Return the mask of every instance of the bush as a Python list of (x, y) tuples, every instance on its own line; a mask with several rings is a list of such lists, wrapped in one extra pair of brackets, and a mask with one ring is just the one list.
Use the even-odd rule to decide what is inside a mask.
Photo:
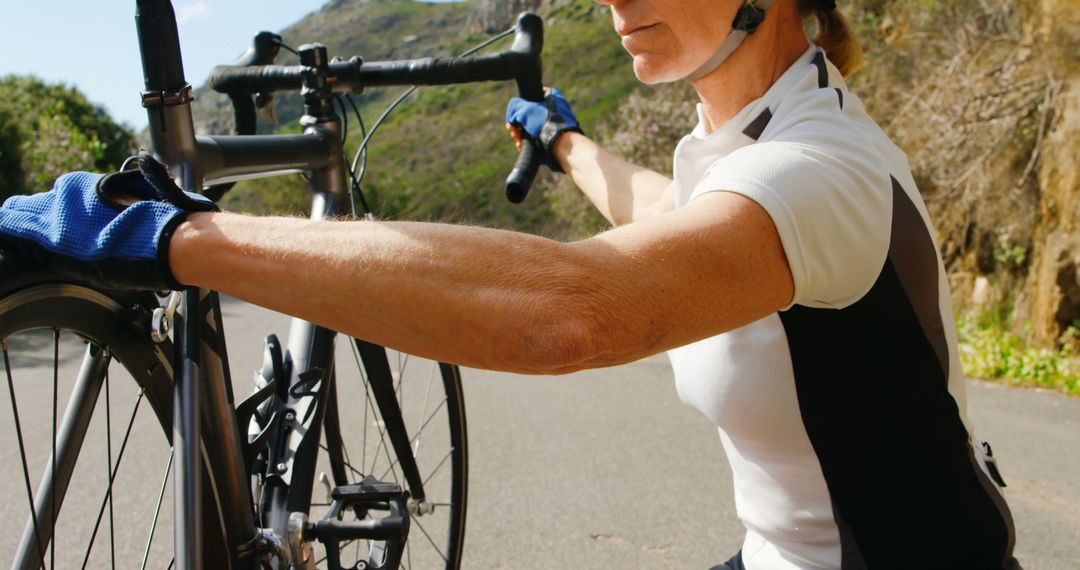
[(7, 76), (0, 79), (0, 200), (14, 194), (47, 191), (57, 176), (73, 170), (114, 171), (134, 149), (134, 140), (131, 131), (113, 121), (102, 107), (92, 104), (79, 90), (62, 85), (46, 83), (34, 77)]
[(1032, 348), (1025, 339), (1008, 330), (1008, 312), (1000, 310), (985, 310), (966, 314), (958, 320), (960, 357), (964, 372), (969, 377), (990, 380), (1002, 380), (1011, 384), (1041, 387), (1080, 396), (1080, 369), (1072, 362), (1073, 350), (1067, 345), (1055, 350)]

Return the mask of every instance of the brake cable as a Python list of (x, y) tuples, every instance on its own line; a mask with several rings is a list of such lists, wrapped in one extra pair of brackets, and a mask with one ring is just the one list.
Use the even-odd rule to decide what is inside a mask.
[[(409, 88), (387, 107), (365, 135), (352, 161), (350, 171), (353, 182), (350, 192), (350, 198), (354, 192), (359, 195), (365, 214), (371, 213), (364, 199), (360, 185), (367, 171), (367, 148), (373, 136), (389, 115), (411, 95), (420, 88), (415, 85)], [(504, 38), (514, 34), (516, 28), (512, 27), (493, 36), (457, 56), (458, 57), (468, 57)], [(359, 118), (359, 113), (354, 104), (354, 109)], [(356, 218), (355, 205), (352, 212)]]

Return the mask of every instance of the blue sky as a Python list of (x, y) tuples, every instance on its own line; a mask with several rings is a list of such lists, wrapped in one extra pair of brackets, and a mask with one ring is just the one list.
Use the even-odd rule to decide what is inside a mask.
[[(0, 74), (32, 74), (51, 82), (61, 82), (78, 87), (93, 101), (104, 106), (114, 118), (137, 130), (145, 127), (146, 119), (138, 97), (143, 85), (134, 24), (135, 0), (8, 0), (0, 10)], [(177, 15), (186, 76), (193, 85), (200, 85), (214, 65), (231, 61), (245, 49), (254, 33), (261, 30), (280, 30), (323, 5), (327, 0), (172, 0)]]

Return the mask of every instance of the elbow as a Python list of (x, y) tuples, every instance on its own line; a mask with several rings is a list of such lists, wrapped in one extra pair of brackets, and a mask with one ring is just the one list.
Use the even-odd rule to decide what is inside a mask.
[(590, 327), (576, 319), (568, 319), (568, 321), (553, 325), (537, 327), (520, 338), (520, 349), (518, 353), (522, 358), (517, 368), (524, 373), (543, 375), (564, 375), (595, 367), (590, 364), (596, 361), (597, 353), (596, 344)]
[(533, 328), (520, 338), (521, 367), (526, 373), (546, 375), (563, 375), (589, 369), (613, 366), (630, 362), (656, 352), (659, 342), (652, 335), (631, 333), (633, 329), (625, 323), (617, 322), (603, 311), (592, 308), (583, 308), (579, 305), (567, 311), (556, 311), (550, 314), (565, 316), (557, 321), (549, 321)]

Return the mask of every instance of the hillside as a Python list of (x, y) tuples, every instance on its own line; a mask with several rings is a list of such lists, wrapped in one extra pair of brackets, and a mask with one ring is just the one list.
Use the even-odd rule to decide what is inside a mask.
[[(517, 93), (512, 83), (423, 88), (385, 122), (369, 148), (369, 168), (364, 187), (369, 201), (383, 217), (457, 221), (510, 227), (560, 236), (581, 234), (576, 221), (563, 215), (565, 200), (542, 191), (553, 182), (550, 174), (543, 174), (536, 193), (522, 206), (510, 206), (502, 195), (501, 185), (516, 156), (503, 127), (506, 102)], [(480, 3), (429, 4), (397, 0), (338, 0), (281, 32), (290, 46), (317, 40), (327, 45), (331, 55), (359, 55), (368, 60), (457, 54), (489, 37), (485, 29), (510, 27), (515, 12), (498, 3), (491, 12)], [(610, 31), (609, 15), (588, 2), (572, 2), (555, 17), (546, 20), (545, 83), (571, 86), (577, 112), (587, 125), (599, 125), (637, 85), (618, 40)], [(230, 207), (261, 211), (293, 211), (304, 208), (303, 182), (297, 178), (241, 184), (226, 200)], [(232, 127), (227, 100), (202, 88), (197, 90), (196, 117), (199, 132), (227, 133)], [(403, 87), (370, 91), (357, 99), (368, 123), (374, 120), (386, 104), (403, 91)], [(262, 124), (261, 129), (293, 130), (300, 107), (296, 97), (281, 97), (276, 106), (278, 126)], [(524, 0), (522, 8), (541, 7), (543, 0)], [(354, 120), (350, 149), (360, 139)], [(490, 49), (508, 48), (508, 39)]]
[[(1080, 0), (954, 0), (851, 0), (841, 4), (860, 34), (870, 64), (851, 79), (851, 86), (890, 135), (909, 153), (914, 172), (934, 217), (958, 309), (995, 312), (1016, 331), (1047, 347), (1080, 344), (1080, 188), (1076, 158), (1080, 153)], [(331, 47), (331, 53), (376, 59), (456, 53), (482, 40), (485, 32), (508, 26), (516, 10), (528, 8), (555, 15), (546, 19), (545, 83), (561, 86), (573, 100), (588, 133), (621, 154), (657, 169), (669, 169), (671, 148), (693, 121), (693, 90), (681, 84), (648, 88), (637, 85), (605, 9), (585, 0), (475, 0), (459, 4), (425, 4), (400, 0), (336, 0), (283, 32), (291, 44), (318, 39)], [(511, 206), (502, 198), (500, 184), (514, 158), (501, 126), (506, 100), (514, 94), (511, 84), (425, 88), (389, 120), (372, 145), (365, 191), (381, 215), (392, 218), (432, 219), (510, 227), (566, 239), (587, 234), (604, 225), (565, 179), (543, 174), (538, 190), (523, 206)], [(229, 198), (233, 207), (274, 211), (304, 208), (303, 183), (295, 179), (248, 185)], [(361, 104), (370, 120), (399, 89), (364, 94)], [(201, 94), (200, 109), (208, 111), (203, 128), (224, 128), (212, 97)], [(298, 107), (285, 101), (277, 106), (283, 129), (290, 129)]]

